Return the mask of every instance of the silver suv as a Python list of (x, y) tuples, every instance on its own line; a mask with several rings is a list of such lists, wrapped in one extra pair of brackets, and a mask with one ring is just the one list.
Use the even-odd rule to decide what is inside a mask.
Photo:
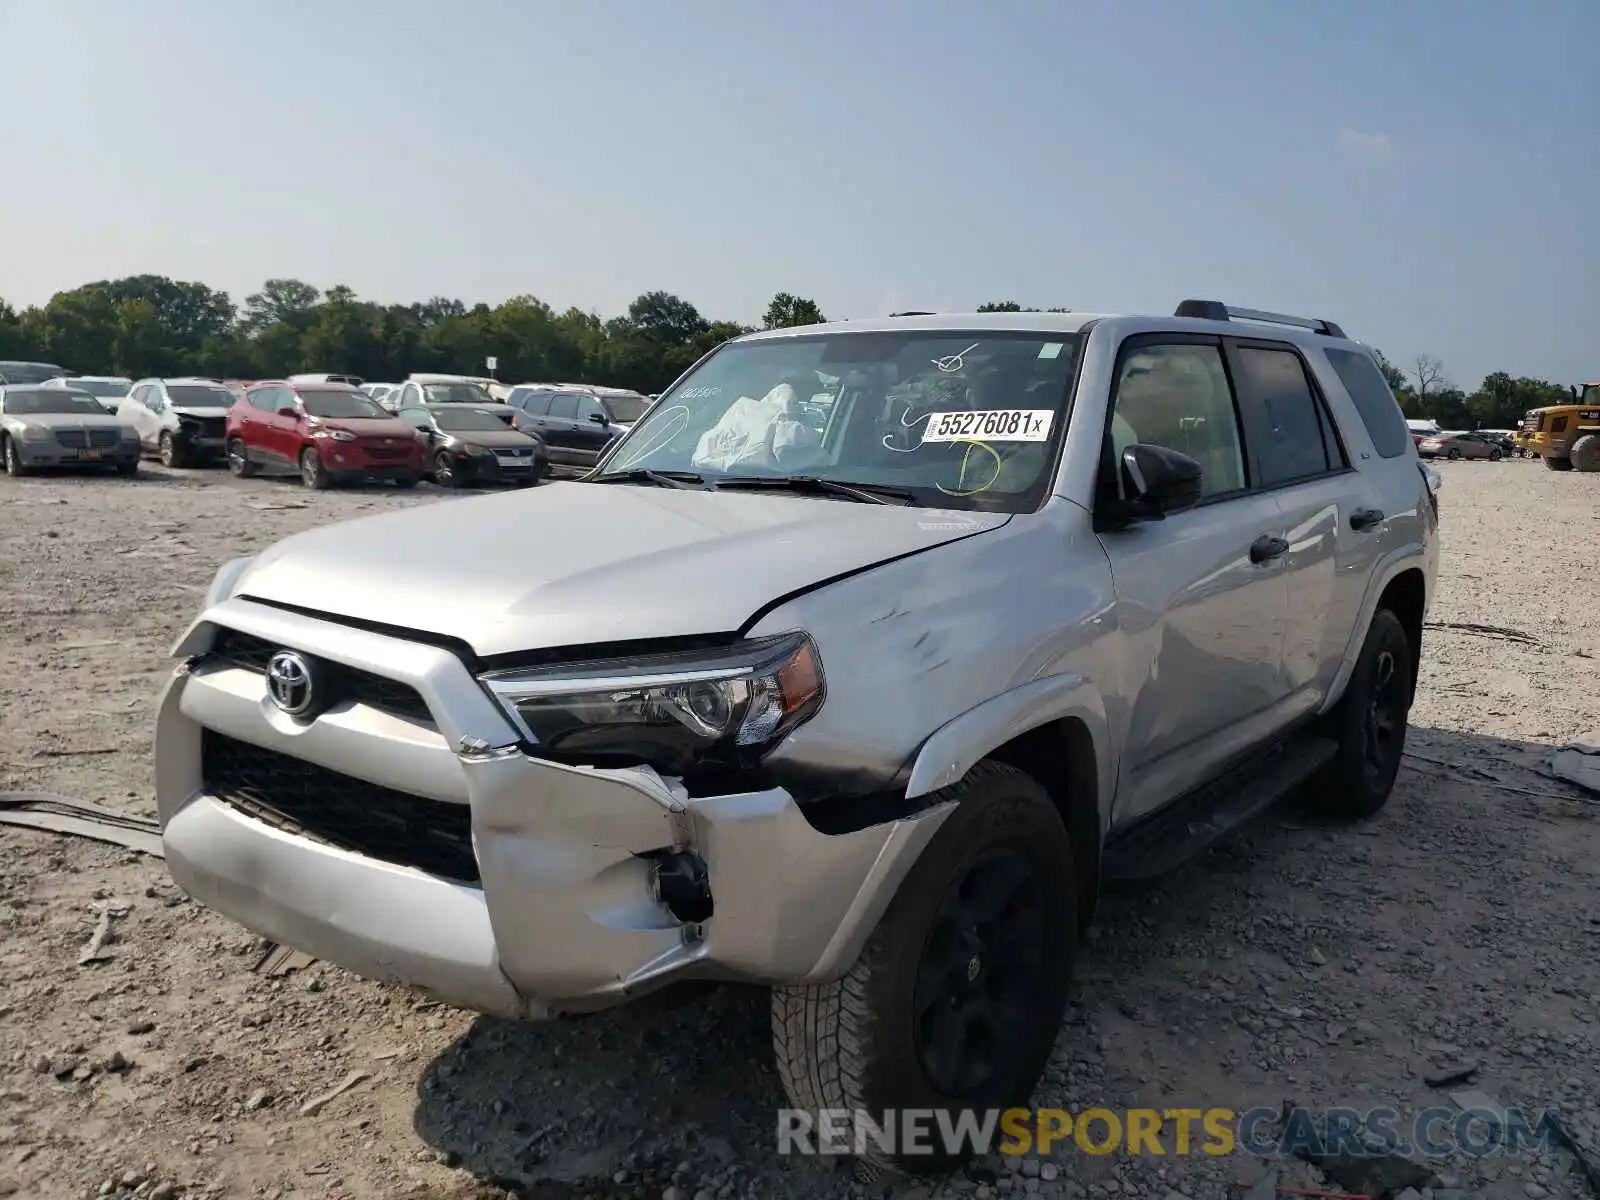
[(369, 517), (303, 533), (220, 569), (160, 706), (155, 758), (167, 863), (185, 891), (267, 937), (471, 1009), (522, 1019), (603, 1009), (683, 979), (744, 980), (770, 985), (778, 1068), (794, 1105), (808, 1109), (994, 1109), (1027, 1101), (1056, 1036), (1078, 941), (1108, 880), (1159, 874), (1302, 785), (1333, 813), (1369, 818), (1384, 805), (1398, 771), (1437, 556), (1437, 501), (1399, 409), (1369, 351), (1331, 324), (1186, 300), (1172, 317), (1016, 313), (903, 317), (753, 334), (722, 345), (676, 381), (582, 481)]

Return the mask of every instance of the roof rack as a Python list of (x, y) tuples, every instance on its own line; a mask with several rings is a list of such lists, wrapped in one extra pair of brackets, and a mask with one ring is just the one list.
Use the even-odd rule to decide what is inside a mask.
[(1237, 319), (1303, 328), (1322, 335), (1343, 339), (1347, 336), (1339, 325), (1324, 319), (1308, 318), (1226, 305), (1219, 300), (1184, 299), (1176, 308), (1174, 316), (1224, 321)]

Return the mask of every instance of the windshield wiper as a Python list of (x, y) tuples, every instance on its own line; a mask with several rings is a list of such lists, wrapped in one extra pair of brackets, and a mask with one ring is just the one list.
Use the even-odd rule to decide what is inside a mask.
[(878, 484), (835, 480), (819, 477), (798, 475), (780, 476), (741, 476), (723, 477), (718, 480), (718, 487), (766, 487), (793, 491), (804, 494), (819, 494), (845, 497), (864, 503), (890, 504), (894, 503), (909, 504), (915, 501), (916, 494), (908, 490)]
[(591, 476), (588, 481), (597, 483), (618, 482), (636, 483), (643, 482), (680, 489), (712, 490), (714, 485), (708, 483), (701, 475), (690, 472), (676, 471), (658, 471), (646, 468), (636, 468), (622, 471)]

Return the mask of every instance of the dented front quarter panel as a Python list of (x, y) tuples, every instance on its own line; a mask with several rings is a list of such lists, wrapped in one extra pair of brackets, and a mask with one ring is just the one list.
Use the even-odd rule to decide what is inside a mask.
[(773, 610), (749, 631), (752, 636), (804, 628), (817, 640), (828, 687), (827, 699), (817, 716), (790, 736), (767, 760), (779, 779), (792, 778), (825, 795), (900, 788), (919, 796), (956, 781), (967, 768), (1008, 739), (1059, 716), (1082, 718), (1095, 741), (1102, 814), (1109, 808), (1115, 777), (1103, 702), (1092, 680), (1108, 678), (1115, 633), (1114, 599), (1108, 561), (1083, 508), (1057, 497), (1038, 512), (1014, 517), (1008, 524), (807, 593)]

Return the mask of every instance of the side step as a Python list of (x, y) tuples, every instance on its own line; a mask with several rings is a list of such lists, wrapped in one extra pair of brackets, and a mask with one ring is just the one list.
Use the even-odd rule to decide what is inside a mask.
[(1337, 743), (1327, 738), (1302, 735), (1292, 736), (1253, 756), (1120, 834), (1114, 834), (1105, 847), (1101, 876), (1108, 881), (1144, 881), (1168, 874), (1227, 834), (1265, 811), (1328, 764), (1337, 752)]

